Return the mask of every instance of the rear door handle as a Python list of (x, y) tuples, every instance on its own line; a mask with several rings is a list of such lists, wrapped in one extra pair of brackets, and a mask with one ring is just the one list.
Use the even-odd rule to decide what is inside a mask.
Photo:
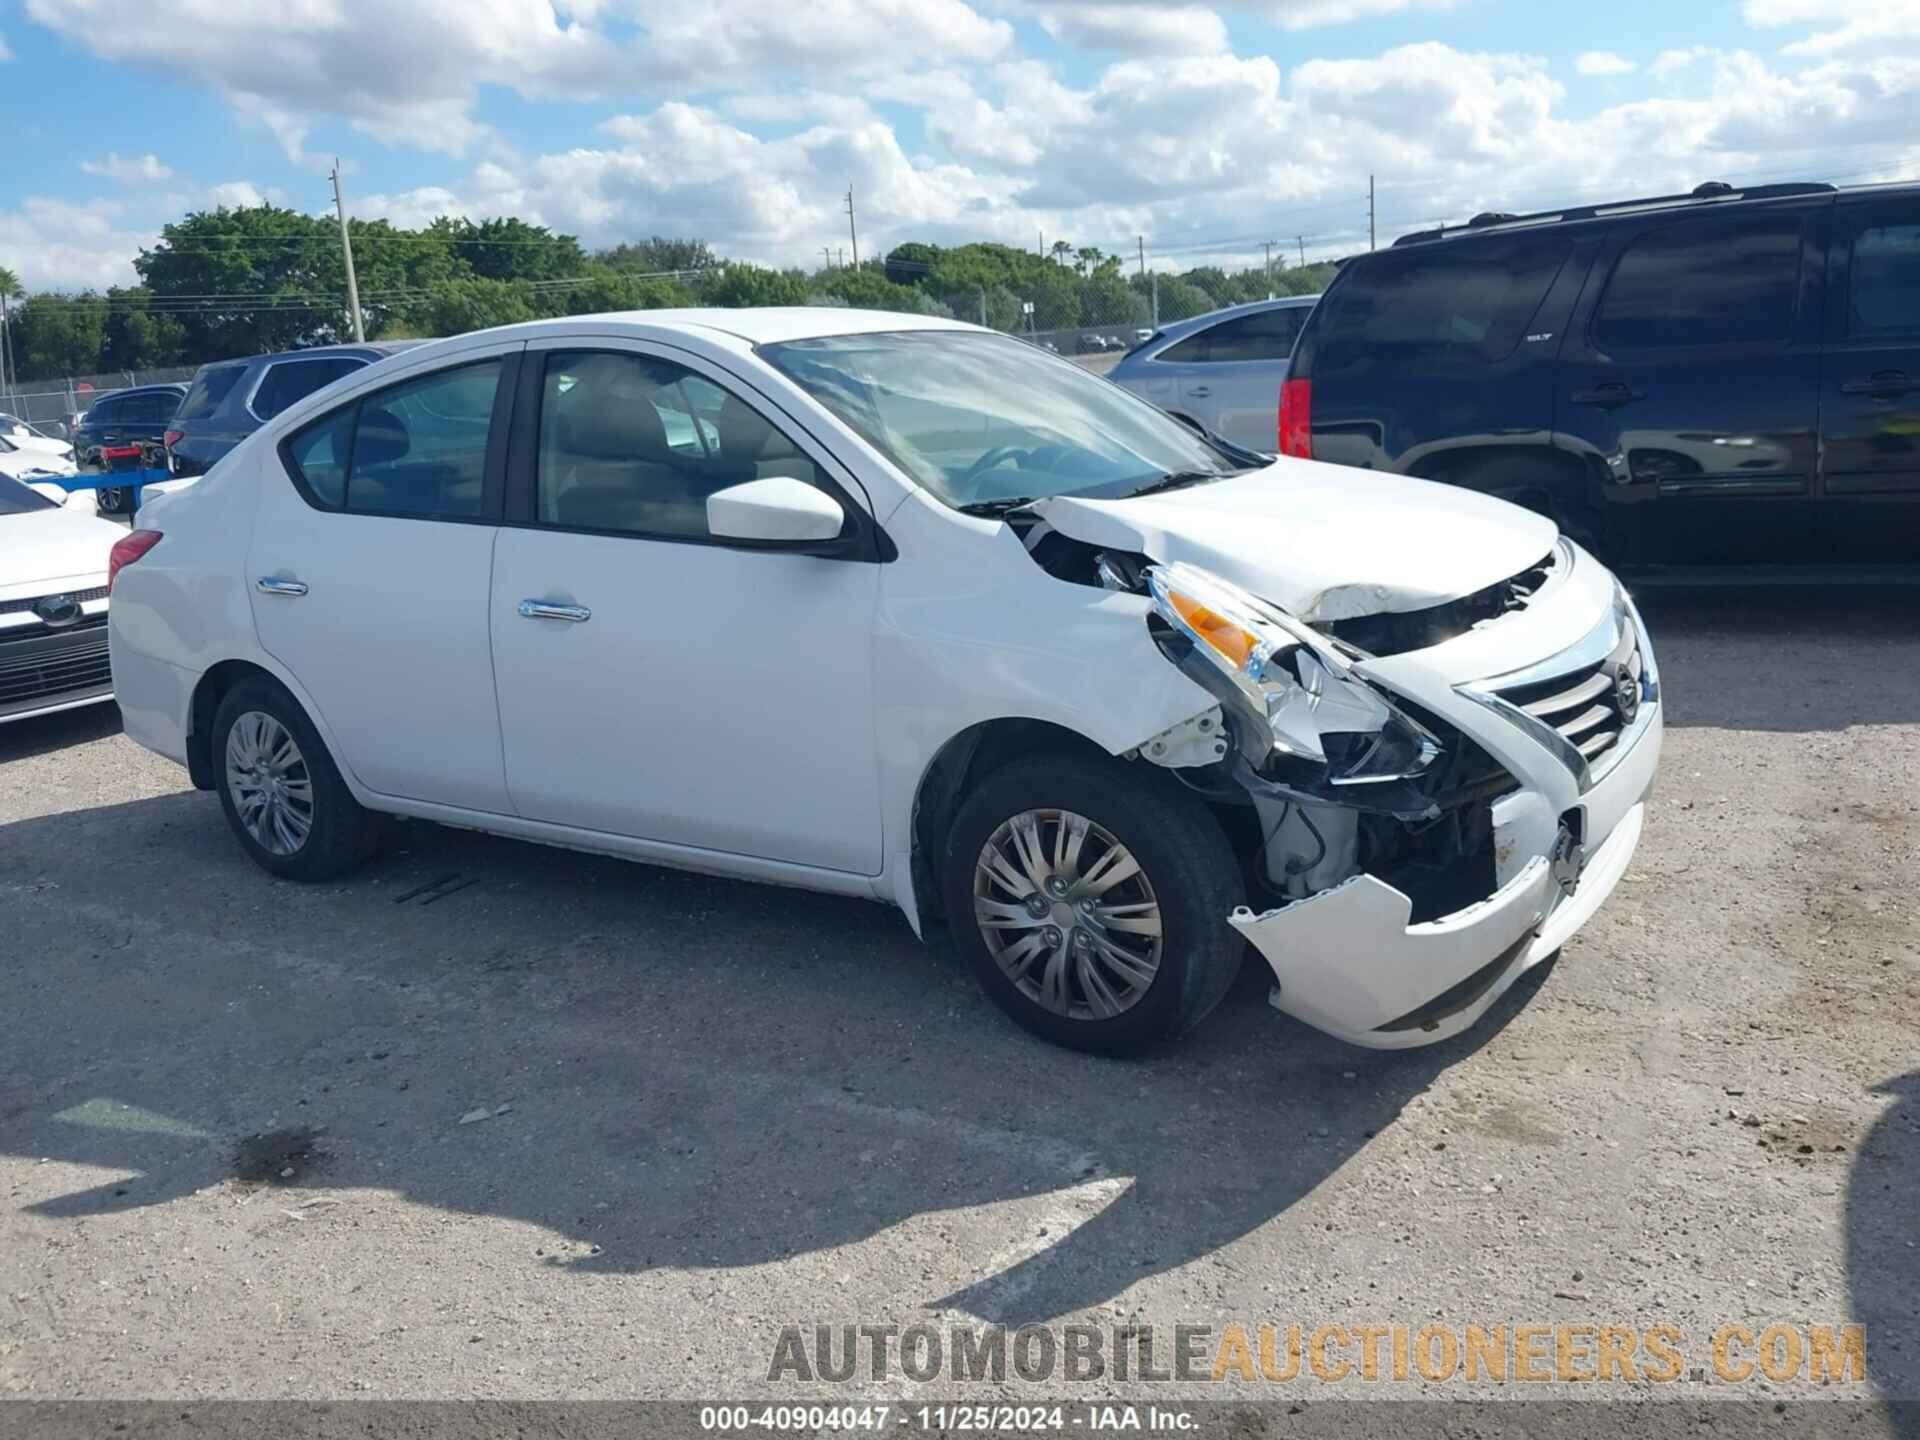
[(256, 580), (256, 588), (260, 593), (292, 597), (300, 597), (308, 594), (309, 588), (306, 583), (297, 580), (262, 577)]
[(1210, 394), (1210, 388), (1205, 385), (1196, 385), (1188, 388), (1187, 393), (1191, 396), (1204, 398)]
[(587, 622), (591, 617), (591, 610), (586, 606), (553, 603), (524, 598), (517, 606), (518, 613), (522, 618), (560, 620), (575, 623)]
[(1914, 383), (1905, 372), (1892, 370), (1876, 372), (1866, 379), (1843, 382), (1840, 386), (1841, 393), (1890, 398), (1907, 393), (1915, 388)]
[(1619, 382), (1610, 382), (1604, 384), (1571, 392), (1569, 399), (1574, 403), (1605, 408), (1613, 408), (1643, 397), (1645, 392)]

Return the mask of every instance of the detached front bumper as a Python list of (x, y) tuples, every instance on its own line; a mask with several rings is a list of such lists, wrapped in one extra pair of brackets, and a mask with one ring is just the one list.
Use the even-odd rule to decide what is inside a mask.
[(1527, 728), (1497, 717), (1467, 686), (1450, 716), (1505, 759), (1522, 787), (1496, 802), (1492, 811), (1498, 889), (1482, 901), (1430, 921), (1414, 924), (1410, 897), (1373, 875), (1359, 874), (1322, 892), (1259, 915), (1243, 907), (1228, 918), (1269, 963), (1278, 982), (1274, 1006), (1345, 1041), (1370, 1048), (1406, 1048), (1439, 1042), (1473, 1025), (1526, 970), (1552, 955), (1587, 922), (1617, 885), (1637, 846), (1663, 740), (1663, 707), (1640, 619), (1623, 599), (1620, 613), (1646, 654), (1648, 698), (1603, 767), (1592, 770), (1527, 738)]

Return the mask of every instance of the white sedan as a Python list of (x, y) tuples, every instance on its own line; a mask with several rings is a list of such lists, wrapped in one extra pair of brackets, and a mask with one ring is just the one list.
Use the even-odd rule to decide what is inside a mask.
[(30, 483), (73, 476), (77, 471), (71, 447), (62, 442), (55, 442), (32, 436), (16, 438), (0, 435), (0, 476)]
[(997, 1002), (1037, 1033), (1087, 1050), (1129, 1052), (1190, 1028), (1223, 997), (1251, 942), (1272, 969), (1278, 1008), (1363, 1046), (1416, 1046), (1460, 1031), (1592, 916), (1632, 857), (1661, 744), (1662, 708), (1653, 657), (1630, 599), (1603, 567), (1536, 515), (1452, 487), (1234, 450), (1044, 350), (958, 322), (826, 308), (657, 312), (571, 318), (461, 336), (387, 359), (276, 416), (191, 489), (154, 499), (114, 551), (113, 664), (127, 731), (216, 793), (244, 852), (280, 877), (334, 878), (372, 856), (380, 811), (651, 862), (892, 902), (919, 932), (950, 931)]
[(69, 505), (66, 492), (54, 483), (27, 484), (0, 474), (0, 724), (112, 699), (106, 624), (108, 565), (111, 547), (127, 533), (122, 527), (97, 518), (88, 505)]

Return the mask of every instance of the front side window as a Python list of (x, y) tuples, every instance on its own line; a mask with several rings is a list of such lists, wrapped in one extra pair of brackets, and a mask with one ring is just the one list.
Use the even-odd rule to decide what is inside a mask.
[(760, 411), (728, 389), (671, 361), (628, 353), (584, 351), (554, 353), (545, 357), (535, 489), (538, 521), (551, 526), (666, 538), (707, 539), (706, 500), (715, 492), (750, 480), (786, 476), (828, 489), (816, 464)]
[(1000, 506), (1055, 495), (1119, 496), (1167, 483), (1218, 478), (1248, 466), (1136, 396), (1078, 366), (1007, 337), (956, 331), (921, 330), (837, 336), (762, 346), (759, 353), (933, 495), (955, 508)]
[(480, 516), (483, 510), (485, 460), (492, 412), (502, 361), (493, 359), (433, 373), (376, 391), (303, 427), (288, 440), (285, 451), (317, 505), (360, 512), (453, 518)]
[(1801, 220), (1793, 214), (1737, 220), (1714, 218), (1663, 225), (1634, 238), (1618, 260), (1593, 323), (1594, 340), (1604, 349), (1667, 349), (1719, 344), (1785, 341), (1791, 332), (1796, 306), (1801, 254)]
[(1853, 241), (1849, 334), (1856, 336), (1920, 333), (1920, 223), (1870, 225), (1858, 231)]
[(268, 420), (327, 385), (362, 368), (366, 362), (357, 359), (341, 357), (322, 359), (281, 361), (269, 366), (250, 402), (254, 414), (261, 420)]

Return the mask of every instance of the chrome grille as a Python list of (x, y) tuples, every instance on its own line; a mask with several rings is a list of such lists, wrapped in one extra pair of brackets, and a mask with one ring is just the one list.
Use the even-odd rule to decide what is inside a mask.
[(0, 640), (0, 716), (70, 699), (77, 700), (108, 693), (112, 687), (106, 618), (97, 616), (67, 630), (33, 633), (29, 638)]
[(34, 606), (42, 600), (60, 594), (65, 594), (75, 601), (82, 603), (108, 598), (108, 591), (104, 586), (79, 591), (51, 592), (46, 596), (36, 596), (10, 600), (0, 601), (0, 614), (30, 612)]
[(1643, 662), (1633, 625), (1625, 625), (1618, 645), (1603, 659), (1544, 680), (1497, 689), (1494, 693), (1507, 703), (1558, 732), (1591, 763), (1614, 746), (1633, 716), (1623, 712), (1623, 691), (1631, 691), (1633, 710), (1637, 710)]

